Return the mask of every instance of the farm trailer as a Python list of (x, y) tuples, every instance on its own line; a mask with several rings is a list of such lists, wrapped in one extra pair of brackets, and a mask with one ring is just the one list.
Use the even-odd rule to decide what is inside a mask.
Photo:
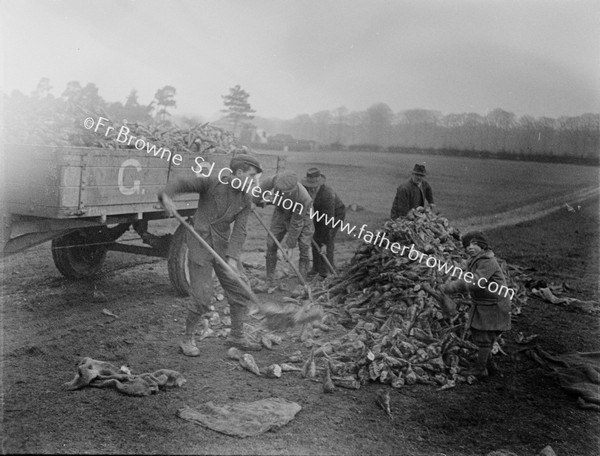
[[(204, 175), (214, 163), (211, 174), (216, 176), (220, 169), (228, 166), (232, 156), (228, 154), (201, 154), (203, 161), (194, 156), (185, 154), (181, 163), (174, 164), (166, 154), (163, 159), (135, 149), (121, 149), (4, 145), (5, 178), (1, 201), (3, 242), (2, 256), (17, 253), (50, 240), (54, 265), (66, 278), (77, 279), (91, 277), (98, 273), (109, 250), (167, 258), (169, 279), (177, 293), (184, 296), (188, 294), (187, 251), (184, 228), (180, 225), (173, 234), (156, 235), (147, 231), (150, 222), (169, 218), (157, 200), (157, 194), (169, 180), (182, 176), (194, 175), (191, 168), (198, 170), (198, 163), (205, 163)], [(178, 211), (185, 217), (192, 217), (197, 206), (198, 195), (186, 194), (174, 198)], [(285, 168), (285, 159), (275, 155), (260, 154), (258, 158), (266, 173), (277, 172)], [(146, 246), (116, 242), (131, 228), (135, 230)]]

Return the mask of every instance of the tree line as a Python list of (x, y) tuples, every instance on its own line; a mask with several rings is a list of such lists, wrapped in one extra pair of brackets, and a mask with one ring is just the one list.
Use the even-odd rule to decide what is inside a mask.
[(343, 107), (330, 111), (321, 111), (311, 115), (301, 114), (290, 120), (275, 122), (264, 119), (256, 119), (254, 124), (270, 132), (289, 134), (298, 139), (315, 141), (325, 148), (358, 148), (375, 150), (408, 148), (512, 153), (525, 155), (568, 156), (597, 160), (599, 154), (600, 114), (585, 113), (579, 116), (552, 118), (525, 115), (518, 117), (513, 113), (497, 108), (484, 115), (473, 113), (450, 114), (444, 115), (438, 111), (422, 109), (413, 109), (395, 113), (386, 103), (377, 103), (364, 111), (350, 112)]
[[(203, 123), (202, 128), (206, 128), (207, 123), (199, 116), (172, 116), (171, 110), (177, 108), (175, 87), (167, 85), (157, 90), (152, 101), (147, 104), (140, 104), (137, 89), (132, 89), (124, 101), (109, 102), (100, 97), (98, 87), (92, 82), (83, 86), (79, 81), (71, 81), (66, 84), (66, 88), (56, 97), (53, 93), (53, 89), (48, 78), (41, 78), (34, 90), (28, 95), (14, 89), (10, 94), (2, 93), (2, 101), (5, 121), (2, 127), (3, 141), (23, 143), (33, 139), (40, 141), (61, 137), (68, 142), (70, 138), (82, 136), (76, 132), (84, 116), (103, 116), (114, 122), (149, 126), (153, 128), (166, 130), (172, 127), (196, 127)], [(251, 106), (247, 101), (249, 94), (238, 85), (228, 90), (228, 94), (222, 96), (224, 105), (222, 120), (232, 127), (234, 136), (238, 125), (244, 125), (253, 118)]]
[[(600, 113), (586, 113), (578, 116), (553, 118), (525, 115), (518, 117), (513, 113), (497, 108), (484, 115), (475, 113), (445, 114), (434, 110), (412, 109), (395, 113), (386, 103), (376, 103), (364, 111), (350, 112), (346, 107), (299, 115), (289, 120), (254, 118), (254, 111), (248, 101), (250, 94), (237, 85), (222, 97), (225, 109), (221, 110), (235, 135), (239, 126), (242, 130), (255, 126), (263, 129), (271, 135), (285, 134), (302, 141), (313, 141), (321, 149), (349, 149), (403, 151), (414, 150), (467, 155), (509, 157), (515, 158), (569, 157), (584, 162), (597, 163), (600, 157)], [(11, 115), (10, 124), (27, 128), (32, 126), (32, 116), (38, 118), (41, 128), (45, 128), (44, 121), (55, 111), (68, 111), (74, 107), (96, 113), (105, 113), (113, 119), (146, 124), (171, 124), (171, 109), (176, 108), (176, 89), (169, 85), (157, 90), (153, 101), (148, 104), (140, 104), (136, 90), (132, 89), (124, 102), (106, 102), (98, 93), (98, 88), (92, 83), (83, 86), (77, 81), (69, 82), (59, 98), (52, 96), (49, 78), (42, 78), (29, 97), (17, 91), (3, 97), (7, 113)], [(186, 127), (202, 123), (202, 118), (178, 116), (175, 122)]]

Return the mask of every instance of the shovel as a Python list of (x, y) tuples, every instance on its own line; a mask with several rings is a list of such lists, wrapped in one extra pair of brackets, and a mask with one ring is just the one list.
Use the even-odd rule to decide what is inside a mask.
[(311, 307), (307, 305), (300, 307), (296, 305), (289, 303), (283, 305), (274, 303), (264, 303), (258, 300), (258, 299), (249, 286), (231, 267), (194, 229), (177, 211), (173, 211), (174, 216), (213, 257), (225, 270), (227, 275), (238, 283), (245, 293), (248, 300), (254, 304), (260, 313), (264, 315), (264, 323), (266, 327), (272, 330), (280, 329), (279, 330), (297, 326), (312, 322), (316, 320), (321, 321), (323, 317), (323, 312), (320, 306)]
[(312, 292), (309, 286), (306, 281), (287, 254), (285, 250), (274, 234), (272, 232), (267, 226), (258, 213), (252, 208), (253, 213), (275, 243), (280, 250), (284, 258), (290, 266), (307, 292), (310, 301), (312, 302)]

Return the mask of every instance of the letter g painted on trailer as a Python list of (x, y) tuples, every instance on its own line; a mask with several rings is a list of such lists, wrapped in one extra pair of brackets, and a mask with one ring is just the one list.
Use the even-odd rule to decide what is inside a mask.
[(118, 184), (120, 192), (124, 195), (140, 194), (140, 188), (141, 180), (133, 180), (133, 186), (129, 187), (124, 185), (124, 174), (126, 167), (135, 167), (138, 173), (142, 171), (142, 167), (138, 160), (134, 159), (128, 159), (124, 161), (119, 169), (118, 176)]

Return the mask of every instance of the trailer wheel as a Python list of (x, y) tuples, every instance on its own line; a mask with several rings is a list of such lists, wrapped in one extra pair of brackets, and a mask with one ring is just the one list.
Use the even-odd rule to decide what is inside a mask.
[(188, 249), (186, 241), (186, 230), (181, 224), (176, 230), (170, 242), (168, 257), (168, 272), (171, 283), (176, 292), (180, 296), (185, 297), (189, 296), (190, 282), (188, 264)]
[(105, 245), (86, 245), (94, 242), (93, 237), (87, 236), (80, 231), (75, 231), (52, 241), (52, 255), (54, 263), (61, 274), (70, 279), (82, 279), (91, 277), (97, 274), (100, 270), (106, 255), (107, 250)]

